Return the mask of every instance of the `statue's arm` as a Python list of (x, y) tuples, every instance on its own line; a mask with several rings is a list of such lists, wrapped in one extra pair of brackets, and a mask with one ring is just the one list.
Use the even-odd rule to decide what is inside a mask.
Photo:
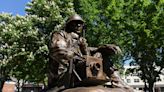
[(97, 51), (105, 55), (110, 55), (108, 56), (118, 54), (122, 53), (122, 52), (119, 46), (112, 44), (104, 44), (106, 45), (99, 46)]
[(98, 52), (102, 54), (103, 55), (108, 56), (112, 55), (119, 54), (121, 53), (121, 49), (119, 48), (120, 47), (113, 44), (107, 44), (97, 47), (88, 47), (88, 49), (91, 54), (92, 55), (93, 55)]
[(59, 61), (64, 60), (68, 60), (72, 58), (74, 54), (72, 51), (68, 50), (67, 45), (66, 38), (65, 40), (64, 36), (59, 33), (53, 33), (51, 37), (50, 44), (49, 43), (50, 47), (49, 45), (50, 56), (52, 59), (56, 59), (57, 61), (61, 60)]

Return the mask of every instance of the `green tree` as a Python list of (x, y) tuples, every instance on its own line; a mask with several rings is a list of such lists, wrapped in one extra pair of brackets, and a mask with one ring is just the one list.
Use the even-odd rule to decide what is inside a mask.
[(48, 47), (47, 49), (48, 40), (50, 33), (54, 31), (59, 31), (67, 17), (74, 13), (73, 6), (73, 2), (72, 4), (70, 0), (62, 0), (64, 1), (56, 0), (51, 0), (47, 1), (43, 0), (32, 0), (27, 6), (27, 15), (25, 16), (13, 16), (10, 14), (0, 14), (0, 35), (1, 49), (0, 49), (4, 57), (2, 61), (4, 61), (3, 65), (9, 69), (9, 71), (6, 75), (12, 76), (18, 79), (18, 80), (22, 79), (26, 81), (31, 81), (36, 83), (41, 82), (46, 83), (46, 74), (48, 55)]
[[(164, 4), (163, 0), (107, 0), (84, 0), (74, 0), (74, 3), (76, 12), (80, 13), (84, 18), (86, 20), (87, 26), (88, 39), (91, 46), (94, 46), (106, 43), (113, 43), (119, 45), (123, 51), (124, 57), (125, 59), (129, 58), (133, 58), (136, 64), (140, 66), (139, 71), (143, 71), (142, 72), (141, 78), (150, 85), (147, 87), (149, 88), (149, 92), (152, 92), (154, 83), (155, 82), (159, 79), (159, 74), (161, 74), (161, 70), (163, 69), (163, 48), (164, 42), (163, 38), (164, 36), (163, 32), (164, 24), (163, 20), (164, 16)], [(156, 68), (159, 67), (158, 69)]]
[[(164, 52), (163, 54), (164, 40), (164, 31), (163, 33), (164, 24), (163, 20), (164, 16), (164, 10), (163, 12), (164, 7), (164, 3), (162, 0), (156, 1), (155, 0), (149, 1), (150, 0), (142, 1), (139, 0), (134, 2), (131, 5), (133, 12), (133, 14), (129, 12), (130, 13), (126, 12), (132, 16), (127, 19), (131, 21), (130, 22), (136, 24), (132, 26), (131, 27), (130, 33), (131, 32), (133, 36), (132, 37), (131, 54), (135, 61), (135, 63), (139, 65), (140, 66), (139, 70), (142, 71), (141, 75), (141, 79), (142, 79), (150, 85), (147, 85), (149, 92), (153, 92), (154, 88), (154, 83), (159, 80), (159, 74), (161, 74), (161, 69), (162, 71), (164, 67), (163, 64), (163, 58)], [(128, 27), (129, 26), (131, 25), (127, 23)]]
[(44, 79), (46, 75), (46, 67), (47, 57), (44, 56), (47, 56), (47, 47), (45, 44), (44, 36), (41, 35), (43, 34), (40, 34), (37, 28), (33, 27), (33, 25), (32, 21), (37, 18), (34, 16), (25, 16), (27, 17), (19, 16), (13, 16), (9, 14), (1, 14), (0, 16), (1, 26), (1, 30), (0, 28), (1, 34), (1, 44), (2, 46), (1, 51), (4, 57), (2, 64), (9, 70), (7, 75), (10, 76), (12, 76), (18, 79), (18, 80), (22, 79), (26, 81), (39, 82), (43, 82), (44, 84)]

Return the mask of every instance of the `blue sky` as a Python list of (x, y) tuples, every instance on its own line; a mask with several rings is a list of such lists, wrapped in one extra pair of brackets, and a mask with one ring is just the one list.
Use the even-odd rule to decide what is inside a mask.
[(5, 12), (10, 13), (14, 15), (18, 14), (21, 15), (25, 15), (25, 7), (27, 3), (31, 1), (32, 0), (0, 0), (0, 13)]

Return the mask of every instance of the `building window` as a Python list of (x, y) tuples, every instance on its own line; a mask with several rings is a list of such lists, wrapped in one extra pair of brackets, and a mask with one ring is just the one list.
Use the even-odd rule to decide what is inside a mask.
[(134, 82), (139, 82), (139, 79), (134, 79)]
[(129, 79), (125, 80), (128, 82), (126, 83), (131, 83), (131, 80)]

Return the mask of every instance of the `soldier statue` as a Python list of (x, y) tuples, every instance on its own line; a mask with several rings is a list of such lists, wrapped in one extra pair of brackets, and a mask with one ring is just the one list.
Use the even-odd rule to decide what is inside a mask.
[[(120, 77), (116, 75), (115, 71), (116, 71), (113, 67), (113, 65), (111, 61), (110, 60), (110, 56), (121, 52), (120, 48), (118, 46), (111, 44), (109, 44), (97, 47), (88, 47), (88, 45), (85, 38), (84, 39), (83, 34), (85, 30), (85, 23), (83, 19), (77, 14), (73, 14), (75, 15), (70, 16), (66, 22), (64, 29), (58, 32), (53, 32), (50, 39), (49, 48), (49, 62), (48, 83), (48, 87), (51, 88), (55, 87), (56, 86), (60, 86), (57, 84), (62, 84), (63, 81), (59, 81), (60, 79), (62, 80), (62, 77), (65, 72), (68, 71), (68, 67), (74, 67), (70, 65), (70, 61), (76, 57), (82, 57), (86, 55), (95, 57), (100, 58), (102, 59), (103, 65), (103, 70), (104, 72), (110, 80), (111, 82), (112, 87), (127, 87), (120, 78)], [(82, 62), (78, 62), (79, 64)]]

